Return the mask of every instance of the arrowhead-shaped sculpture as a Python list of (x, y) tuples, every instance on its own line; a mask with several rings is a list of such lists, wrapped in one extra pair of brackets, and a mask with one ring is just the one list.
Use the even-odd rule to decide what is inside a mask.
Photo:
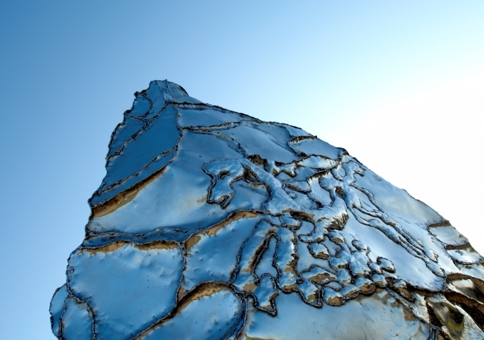
[(53, 333), (60, 339), (392, 339), (484, 339), (484, 274), (483, 259), (451, 224), (428, 206), (382, 179), (341, 148), (337, 148), (296, 127), (274, 122), (264, 122), (250, 116), (201, 102), (189, 96), (182, 87), (167, 81), (153, 81), (147, 90), (137, 93), (133, 106), (112, 134), (106, 165), (107, 175), (89, 202), (92, 209), (83, 242), (69, 257), (66, 283), (55, 292), (50, 308)]

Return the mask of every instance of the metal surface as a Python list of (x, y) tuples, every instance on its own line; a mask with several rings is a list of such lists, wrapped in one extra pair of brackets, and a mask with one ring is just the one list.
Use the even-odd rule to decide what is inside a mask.
[(298, 128), (278, 123), (267, 123), (246, 115), (203, 103), (191, 97), (178, 85), (165, 81), (153, 81), (148, 89), (138, 93), (134, 103), (112, 135), (106, 166), (108, 175), (90, 200), (92, 214), (86, 227), (86, 239), (69, 257), (66, 284), (56, 291), (51, 304), (52, 332), (60, 339), (338, 339), (396, 338), (435, 339), (456, 338), (478, 339), (484, 337), (484, 260), (452, 225), (428, 206), (382, 179), (340, 148), (336, 148)]

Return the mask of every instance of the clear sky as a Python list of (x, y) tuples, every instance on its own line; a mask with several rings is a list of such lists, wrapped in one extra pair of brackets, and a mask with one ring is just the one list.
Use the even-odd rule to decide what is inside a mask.
[(31, 1), (18, 0), (0, 2), (0, 149), (2, 188), (0, 194), (1, 220), (0, 339), (51, 339), (48, 308), (53, 291), (65, 282), (65, 270), (68, 256), (82, 241), (89, 212), (87, 200), (100, 183), (105, 173), (104, 160), (111, 132), (122, 119), (122, 113), (131, 107), (134, 92), (146, 88), (152, 79), (168, 79), (182, 85), (193, 97), (266, 120), (278, 121), (298, 126), (334, 145), (343, 147), (378, 174), (431, 206), (448, 219), (484, 254), (484, 223), (480, 216), (484, 186), (482, 181), (484, 134), (484, 2), (480, 0), (452, 1), (381, 0), (355, 1), (320, 0), (316, 1), (165, 1), (159, 0), (123, 1)]

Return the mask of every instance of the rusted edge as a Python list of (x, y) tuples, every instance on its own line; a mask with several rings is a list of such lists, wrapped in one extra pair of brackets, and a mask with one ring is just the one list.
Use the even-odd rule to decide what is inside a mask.
[(133, 200), (137, 195), (139, 191), (140, 191), (153, 181), (159, 177), (166, 170), (166, 166), (165, 166), (148, 177), (110, 199), (106, 201), (100, 205), (92, 207), (90, 219), (98, 217), (104, 216), (114, 211)]
[(255, 218), (263, 213), (256, 211), (252, 211), (243, 210), (237, 211), (232, 213), (224, 220), (207, 229), (206, 229), (199, 233), (193, 235), (185, 241), (186, 249), (188, 251), (200, 241), (202, 235), (208, 236), (212, 236), (216, 235), (219, 231), (227, 226), (232, 223), (241, 219), (246, 219)]

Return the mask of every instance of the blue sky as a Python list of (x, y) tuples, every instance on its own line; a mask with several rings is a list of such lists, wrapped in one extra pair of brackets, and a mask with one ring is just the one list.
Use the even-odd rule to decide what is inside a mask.
[(298, 126), (335, 145), (343, 147), (378, 174), (433, 207), (465, 234), (480, 252), (484, 253), (483, 223), (479, 215), (484, 188), (479, 174), (484, 164), (482, 159), (484, 98), (484, 1), (306, 1), (302, 2), (250, 1), (78, 1), (18, 1), (0, 3), (0, 111), (3, 115), (0, 130), (2, 237), (0, 241), (2, 276), (0, 281), (1, 317), (0, 339), (51, 339), (48, 308), (53, 291), (65, 281), (65, 269), (68, 256), (82, 241), (89, 212), (87, 200), (99, 185), (105, 173), (104, 160), (111, 132), (131, 105), (134, 92), (146, 88), (152, 79), (168, 79), (182, 85), (193, 97), (266, 120), (279, 121)]

